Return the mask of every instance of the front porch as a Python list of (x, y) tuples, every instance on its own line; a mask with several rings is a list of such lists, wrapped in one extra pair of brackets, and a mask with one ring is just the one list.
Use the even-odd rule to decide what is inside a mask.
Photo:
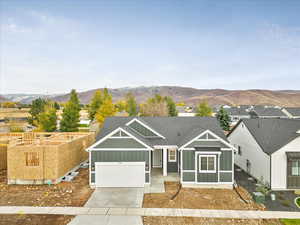
[(151, 176), (150, 183), (145, 186), (144, 193), (164, 193), (165, 191), (165, 187), (164, 182), (168, 181), (169, 182), (179, 182), (180, 180), (180, 178), (179, 173), (175, 172), (170, 172), (166, 175), (168, 176), (163, 176), (163, 169), (161, 168), (152, 168), (151, 172)]

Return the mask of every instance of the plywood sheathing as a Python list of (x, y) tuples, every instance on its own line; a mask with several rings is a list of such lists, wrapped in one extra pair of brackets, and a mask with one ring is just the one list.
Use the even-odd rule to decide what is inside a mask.
[[(94, 143), (95, 137), (95, 133), (27, 133), (20, 138), (9, 143), (7, 152), (7, 161), (8, 167), (7, 174), (9, 180), (55, 180), (65, 175), (69, 171), (80, 164), (82, 162), (88, 159), (88, 154), (85, 150), (86, 148)], [(35, 152), (38, 154), (39, 162), (39, 166), (26, 166), (25, 152)]]

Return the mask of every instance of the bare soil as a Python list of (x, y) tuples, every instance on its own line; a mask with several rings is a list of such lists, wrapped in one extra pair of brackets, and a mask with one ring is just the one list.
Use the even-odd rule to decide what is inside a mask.
[(267, 219), (269, 220), (263, 219), (235, 219), (209, 218), (187, 217), (143, 217), (143, 221), (144, 225), (282, 225), (282, 224), (279, 220), (275, 219)]
[(241, 195), (248, 203), (243, 202), (235, 191), (230, 189), (214, 189), (186, 188), (182, 188), (176, 198), (173, 200), (170, 199), (175, 195), (179, 187), (179, 183), (175, 182), (165, 182), (166, 193), (158, 193), (146, 194), (144, 195), (143, 206), (145, 208), (178, 208), (201, 209), (220, 209), (227, 210), (225, 209), (238, 210), (263, 210), (265, 209), (264, 205), (258, 204), (253, 201), (251, 195), (243, 188), (239, 186), (238, 191)]
[(65, 225), (69, 223), (71, 221), (74, 216), (56, 215), (26, 215), (22, 214), (16, 215), (8, 215), (2, 214), (4, 215), (0, 215), (0, 225)]
[(79, 169), (79, 174), (74, 178), (72, 182), (62, 182), (56, 185), (8, 185), (7, 182), (6, 170), (0, 170), (0, 206), (75, 206), (79, 207), (84, 205), (89, 198), (93, 191), (89, 186), (88, 181), (88, 169)]

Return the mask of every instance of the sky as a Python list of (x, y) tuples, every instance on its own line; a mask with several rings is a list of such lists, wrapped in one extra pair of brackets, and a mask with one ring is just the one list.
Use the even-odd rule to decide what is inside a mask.
[(130, 0), (126, 1), (106, 0), (0, 0), (0, 94), (17, 93), (30, 93), (49, 94), (69, 92), (73, 88), (82, 91), (104, 87), (112, 88), (165, 85), (174, 85), (206, 89), (220, 88), (225, 89), (270, 89), (274, 90), (291, 89), (300, 90), (300, 1), (294, 0), (194, 0), (185, 1), (173, 0)]

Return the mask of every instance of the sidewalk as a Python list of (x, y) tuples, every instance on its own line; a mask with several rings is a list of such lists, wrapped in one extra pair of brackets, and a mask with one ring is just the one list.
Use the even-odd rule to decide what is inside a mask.
[(259, 211), (237, 210), (217, 210), (195, 209), (183, 209), (161, 208), (98, 208), (76, 207), (40, 207), (4, 206), (0, 206), (0, 214), (47, 214), (70, 215), (94, 215), (135, 216), (166, 216), (189, 217), (197, 217), (220, 218), (239, 218), (248, 219), (246, 218), (257, 219), (287, 218), (294, 219), (300, 219), (300, 212), (293, 212), (271, 211)]

